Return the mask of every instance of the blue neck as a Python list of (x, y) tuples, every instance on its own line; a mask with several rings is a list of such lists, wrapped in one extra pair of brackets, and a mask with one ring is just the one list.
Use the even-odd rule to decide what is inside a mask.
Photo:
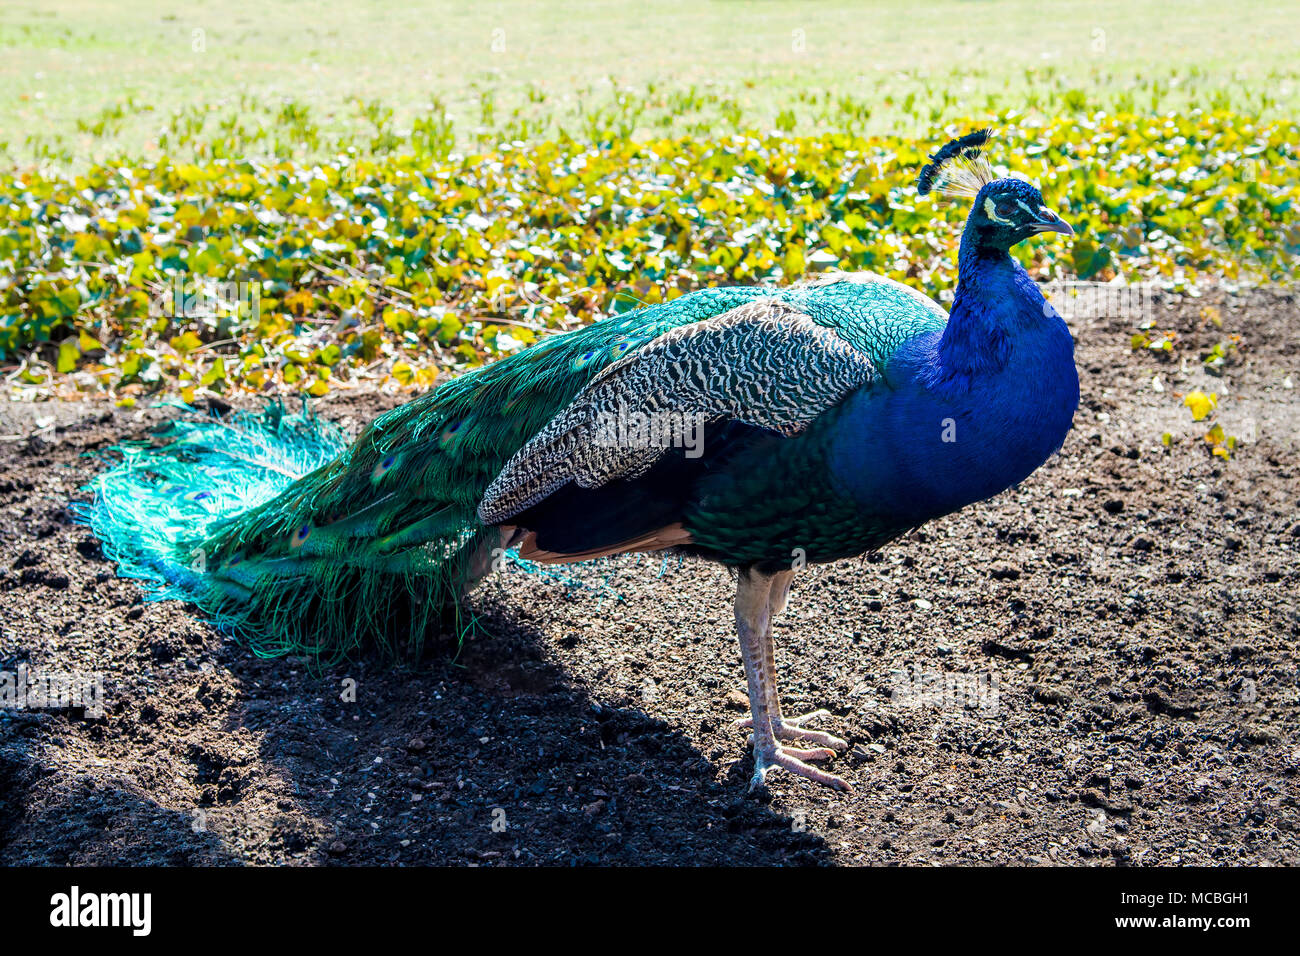
[(962, 234), (958, 256), (959, 276), (963, 280), (974, 274), (977, 268), (994, 269), (1000, 266), (1011, 269), (1015, 264), (1007, 248), (990, 245), (985, 236), (984, 231), (974, 224), (968, 223)]
[(959, 384), (968, 384), (973, 377), (1000, 371), (1010, 358), (1011, 337), (1024, 322), (1025, 310), (1034, 308), (1035, 303), (1029, 301), (1020, 282), (1021, 277), (1028, 278), (1006, 249), (991, 247), (983, 242), (979, 230), (968, 226), (963, 232), (958, 259), (959, 280), (948, 323), (938, 347), (940, 367), (946, 377)]

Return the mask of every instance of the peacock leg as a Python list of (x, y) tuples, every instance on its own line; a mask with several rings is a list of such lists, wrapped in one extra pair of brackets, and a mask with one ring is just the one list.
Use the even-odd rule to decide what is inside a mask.
[[(830, 715), (829, 711), (820, 709), (789, 719), (783, 716), (779, 697), (772, 630), (772, 619), (786, 608), (794, 571), (781, 571), (771, 577), (769, 613), (762, 646), (762, 665), (767, 696), (767, 708), (773, 734), (779, 740), (791, 741), (797, 740), (840, 751), (848, 749), (847, 741), (828, 733), (805, 729), (804, 724), (814, 719)], [(738, 722), (740, 728), (753, 728), (752, 717)]]
[(774, 733), (770, 703), (777, 695), (774, 673), (768, 673), (764, 644), (770, 639), (772, 576), (746, 571), (741, 573), (735, 604), (737, 630), (746, 676), (750, 706), (755, 768), (750, 789), (763, 785), (769, 770), (776, 766), (839, 790), (851, 790), (844, 780), (810, 765), (804, 761), (833, 758), (836, 752), (828, 748), (802, 749), (787, 747), (779, 743)]
[(501, 556), (524, 537), (524, 531), (513, 528), (503, 527), (496, 530), (496, 534), (489, 532), (470, 557), (462, 590), (462, 596), (467, 595), (491, 571), (498, 567), (497, 563)]

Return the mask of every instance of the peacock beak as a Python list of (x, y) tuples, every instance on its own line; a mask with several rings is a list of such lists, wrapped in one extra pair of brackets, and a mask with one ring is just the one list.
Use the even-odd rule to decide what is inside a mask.
[(1046, 207), (1039, 207), (1039, 218), (1033, 225), (1034, 234), (1049, 232), (1057, 232), (1067, 236), (1075, 236), (1075, 230), (1054, 212)]

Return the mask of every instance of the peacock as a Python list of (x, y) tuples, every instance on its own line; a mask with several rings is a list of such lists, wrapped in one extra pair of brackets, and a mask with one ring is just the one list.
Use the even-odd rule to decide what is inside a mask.
[(996, 175), (985, 155), (988, 129), (949, 142), (929, 157), (917, 180), (918, 192), (972, 200), (958, 250), (958, 283), (950, 312), (908, 286), (871, 273), (828, 273), (790, 286), (710, 287), (547, 338), (511, 356), (462, 375), (376, 418), (354, 441), (307, 409), (176, 416), (159, 441), (124, 448), (122, 459), (93, 481), (82, 515), (124, 575), (140, 579), (148, 597), (184, 599), (259, 655), (305, 654), (329, 664), (368, 649), (410, 652), (464, 606), (463, 597), (507, 555), (542, 566), (634, 552), (675, 552), (721, 563), (736, 572), (735, 621), (748, 691), (754, 770), (750, 786), (761, 786), (774, 766), (842, 791), (849, 785), (817, 764), (847, 750), (847, 741), (808, 725), (829, 711), (786, 717), (778, 693), (772, 629), (801, 567), (862, 555), (921, 525), (1020, 483), (1062, 445), (1080, 398), (1072, 335), (1009, 249), (1040, 232), (1074, 233), (1028, 181)]

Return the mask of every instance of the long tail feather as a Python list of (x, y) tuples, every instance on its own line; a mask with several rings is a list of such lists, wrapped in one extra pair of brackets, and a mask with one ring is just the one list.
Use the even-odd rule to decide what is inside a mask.
[(87, 487), (95, 496), (92, 503), (76, 506), (82, 520), (90, 526), (123, 576), (139, 579), (151, 597), (194, 599), (192, 592), (207, 570), (203, 542), (232, 518), (275, 498), (296, 480), (335, 459), (347, 446), (347, 438), (338, 428), (307, 413), (288, 415), (280, 404), (269, 405), (261, 414), (237, 413), (225, 419), (189, 410), (160, 433), (164, 445), (134, 444), (116, 447), (122, 460)]
[(288, 415), (278, 403), (259, 413), (238, 413), (222, 418), (187, 411), (162, 434), (165, 444), (121, 446), (121, 461), (89, 485), (94, 501), (78, 506), (80, 519), (90, 526), (123, 576), (138, 579), (150, 600), (179, 599), (195, 603), (217, 624), (265, 656), (304, 652), (322, 663), (337, 661), (370, 642), (394, 653), (402, 646), (414, 651), (466, 586), (476, 553), (495, 539), (485, 528), (467, 527), (466, 516), (451, 507), (379, 538), (374, 535), (382, 523), (384, 498), (332, 524), (319, 525), (301, 548), (283, 553), (230, 550), (249, 537), (260, 513), (283, 517), (327, 507), (331, 467), (347, 457), (350, 443), (342, 430), (308, 412)]

